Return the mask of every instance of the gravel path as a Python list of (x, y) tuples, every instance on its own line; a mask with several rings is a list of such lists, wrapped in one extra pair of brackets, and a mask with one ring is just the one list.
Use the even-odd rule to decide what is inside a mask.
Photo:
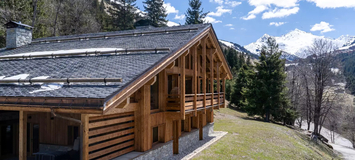
[(180, 153), (178, 155), (174, 155), (170, 160), (180, 160), (180, 159), (184, 160), (188, 160), (192, 158), (199, 153), (211, 145), (215, 142), (217, 141), (228, 133), (229, 132), (218, 131), (214, 131), (214, 133), (210, 136), (206, 138), (205, 139), (200, 141), (194, 145)]

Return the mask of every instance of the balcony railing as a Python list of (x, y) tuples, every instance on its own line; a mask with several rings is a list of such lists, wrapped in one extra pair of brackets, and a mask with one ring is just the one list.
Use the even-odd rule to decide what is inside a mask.
[[(181, 102), (180, 95), (176, 94), (169, 94), (167, 98), (167, 105), (166, 109), (172, 111), (180, 111), (181, 106), (180, 103)], [(213, 107), (218, 106), (218, 93), (206, 93), (206, 107)], [(185, 97), (185, 111), (194, 110), (194, 98), (195, 94), (186, 94)], [(204, 94), (196, 94), (196, 109), (199, 109), (204, 108), (203, 102), (204, 96)], [(224, 96), (223, 92), (221, 92), (219, 93), (220, 101), (219, 105), (223, 104), (224, 102)]]

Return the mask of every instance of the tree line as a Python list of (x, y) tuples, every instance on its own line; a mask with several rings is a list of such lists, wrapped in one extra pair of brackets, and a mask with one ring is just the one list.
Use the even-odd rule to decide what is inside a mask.
[[(2, 24), (0, 27), (0, 47), (4, 47), (6, 43), (5, 39), (6, 31), (3, 24), (4, 24), (10, 21), (15, 21), (30, 25), (34, 27), (33, 32), (33, 38), (38, 38), (56, 36), (68, 35), (99, 32), (114, 31), (134, 29), (136, 25), (149, 25), (157, 27), (167, 26), (167, 15), (163, 0), (144, 0), (144, 12), (140, 11), (136, 4), (136, 0), (51, 0), (2, 0), (0, 3), (0, 23)], [(208, 12), (204, 13), (201, 7), (202, 3), (200, 0), (189, 0), (188, 2), (190, 7), (186, 10), (186, 20), (185, 24), (194, 24), (205, 23), (204, 19)]]
[(339, 133), (350, 139), (355, 147), (355, 109), (352, 104), (349, 104), (345, 93), (334, 81), (342, 77), (341, 72), (344, 66), (344, 72), (348, 86), (354, 84), (347, 80), (352, 77), (354, 71), (353, 62), (355, 58), (348, 58), (355, 56), (352, 54), (338, 55), (334, 52), (335, 48), (333, 44), (329, 41), (323, 40), (315, 40), (311, 46), (305, 50), (305, 54), (309, 57), (287, 65), (285, 65), (285, 60), (280, 57), (282, 53), (279, 49), (274, 39), (269, 38), (265, 46), (263, 46), (258, 61), (251, 63), (246, 61), (242, 54), (236, 54), (237, 56), (231, 56), (229, 51), (225, 50), (226, 59), (231, 66), (234, 75), (234, 79), (226, 83), (226, 97), (230, 102), (231, 106), (236, 107), (252, 116), (256, 115), (262, 117), (266, 122), (271, 120), (300, 127), (305, 126), (309, 131), (313, 125), (313, 131), (316, 135), (320, 134), (323, 126), (327, 127), (333, 134), (331, 141), (334, 142), (335, 136), (335, 132)]

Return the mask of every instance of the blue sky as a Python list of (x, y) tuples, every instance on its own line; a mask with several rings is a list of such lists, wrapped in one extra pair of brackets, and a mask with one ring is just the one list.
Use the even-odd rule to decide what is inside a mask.
[[(304, 31), (309, 32), (315, 35), (323, 36), (333, 38), (337, 38), (343, 35), (355, 35), (355, 0), (202, 0), (202, 6), (204, 10), (210, 12), (207, 19), (212, 23), (219, 39), (231, 41), (242, 45), (246, 45), (255, 41), (266, 33), (273, 36), (280, 36), (289, 32), (297, 28)], [(165, 5), (169, 14), (167, 19), (173, 22), (183, 24), (185, 23), (184, 14), (188, 7), (188, 0), (165, 0)], [(137, 0), (137, 6), (144, 11), (142, 0)]]

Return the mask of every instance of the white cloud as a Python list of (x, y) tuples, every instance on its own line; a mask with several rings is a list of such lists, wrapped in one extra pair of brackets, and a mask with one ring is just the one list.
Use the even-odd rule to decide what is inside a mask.
[(217, 20), (214, 18), (208, 16), (203, 19), (208, 23), (222, 23), (222, 21), (218, 20)]
[(231, 15), (232, 11), (231, 9), (226, 9), (222, 7), (224, 6), (218, 6), (217, 8), (216, 6), (217, 12), (211, 12), (207, 15), (210, 16), (215, 16), (219, 17), (223, 15), (225, 13), (230, 13)]
[(268, 10), (268, 7), (261, 5), (262, 6), (258, 6), (253, 10), (248, 13), (248, 16), (241, 17), (243, 18), (241, 19), (248, 20), (256, 18), (256, 14), (258, 14), (266, 10), (267, 8)]
[(183, 20), (185, 17), (185, 15), (184, 14), (180, 15), (176, 14), (174, 18), (175, 19), (179, 20)]
[(231, 27), (230, 30), (234, 30), (236, 28)]
[(209, 0), (209, 2), (212, 2), (217, 3), (221, 6), (224, 4), (230, 6), (231, 7), (235, 7), (243, 3), (241, 2), (230, 0)]
[(210, 2), (214, 2), (220, 4), (218, 5), (222, 5), (224, 1), (222, 0), (209, 0)]
[(234, 25), (232, 24), (226, 24), (225, 26), (226, 26), (230, 27)]
[(336, 29), (332, 28), (334, 26), (329, 24), (329, 23), (323, 21), (319, 23), (312, 26), (311, 31), (321, 31), (321, 33), (323, 33), (333, 31)]
[(230, 6), (231, 7), (235, 7), (241, 4), (242, 4), (242, 2), (232, 1), (226, 0), (225, 3), (225, 4)]
[(281, 7), (286, 8), (298, 6), (297, 2), (300, 0), (248, 0), (249, 4), (252, 6), (257, 6), (255, 7), (263, 5), (264, 6), (269, 6), (274, 5), (278, 7)]
[(172, 3), (164, 3), (163, 6), (166, 10), (166, 12), (167, 14), (174, 13), (178, 14), (180, 12), (174, 8), (176, 7), (174, 7), (170, 4)]
[(253, 14), (251, 14), (246, 17), (240, 17), (244, 20), (250, 20), (255, 18), (257, 17)]
[(247, 16), (242, 17), (242, 19), (247, 20), (253, 19), (257, 16), (256, 15), (261, 13), (269, 9), (275, 8), (274, 10), (270, 10), (267, 12), (263, 14), (263, 19), (274, 18), (276, 18), (288, 16), (292, 14), (296, 14), (300, 8), (296, 7), (300, 4), (297, 3), (301, 0), (248, 0), (249, 5), (254, 6), (255, 6), (254, 10), (250, 11)]
[(171, 27), (174, 26), (179, 26), (179, 24), (171, 21), (168, 21), (167, 24), (167, 26)]
[(324, 9), (325, 8), (338, 8), (342, 7), (349, 8), (355, 8), (355, 1), (353, 0), (307, 0), (308, 2), (312, 2), (316, 4), (316, 6)]
[(272, 22), (268, 25), (272, 26), (273, 25), (277, 27), (282, 25), (286, 23), (287, 22)]
[(286, 8), (282, 9), (277, 9), (277, 8), (271, 11), (270, 11), (263, 13), (262, 19), (279, 18), (286, 17), (292, 14), (294, 14), (298, 13), (299, 9), (299, 7), (293, 7), (295, 8), (285, 9)]

